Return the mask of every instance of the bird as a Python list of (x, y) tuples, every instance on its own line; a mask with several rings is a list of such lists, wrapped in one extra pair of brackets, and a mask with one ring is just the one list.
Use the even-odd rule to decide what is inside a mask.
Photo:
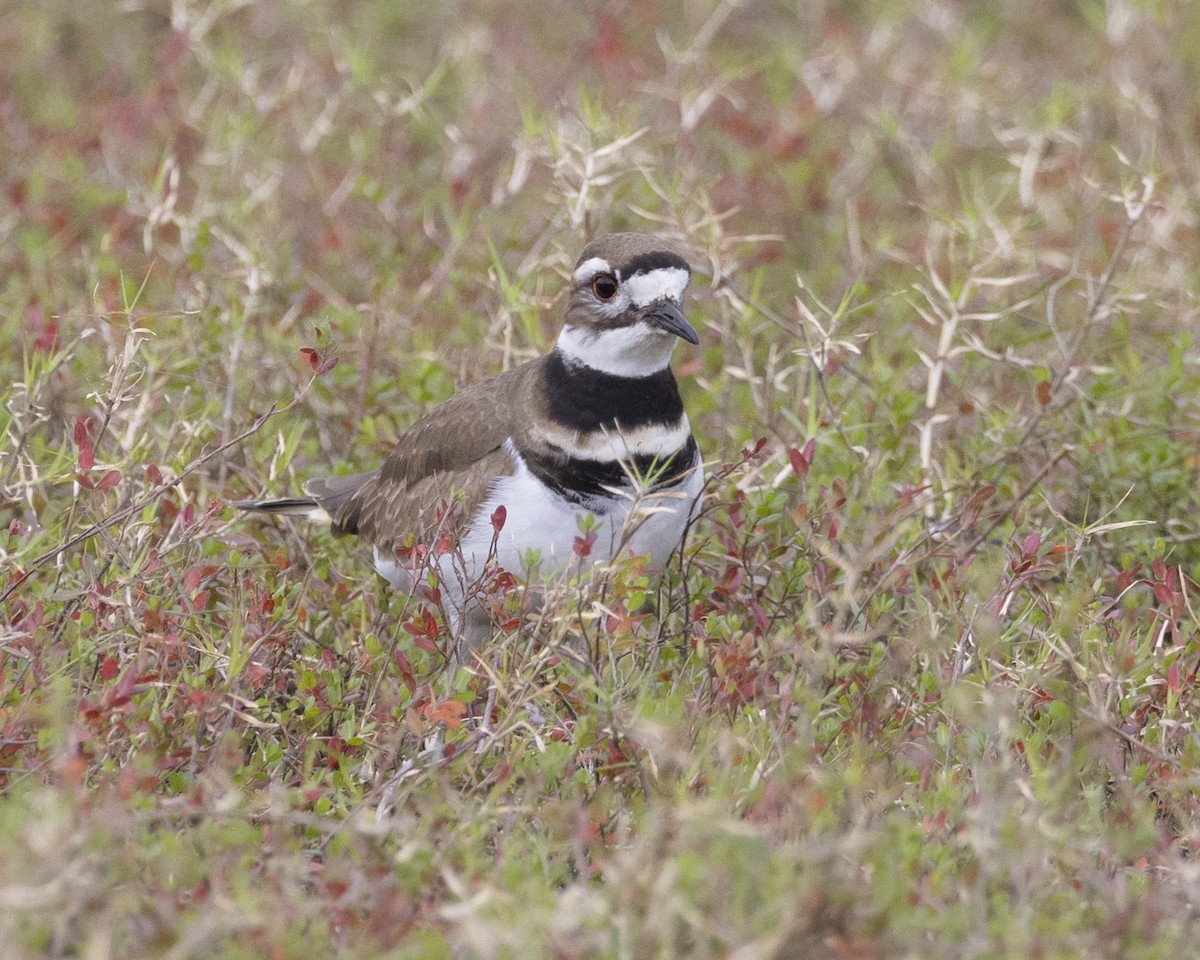
[(240, 511), (301, 517), (328, 525), (336, 536), (355, 535), (372, 551), (375, 570), (396, 590), (411, 591), (423, 581), (436, 583), (459, 663), (482, 647), (495, 630), (480, 581), (498, 569), (547, 582), (625, 556), (647, 556), (650, 568), (664, 568), (698, 511), (704, 480), (702, 459), (669, 361), (680, 340), (699, 345), (699, 336), (681, 309), (692, 272), (687, 258), (671, 239), (626, 231), (600, 236), (585, 246), (571, 274), (561, 330), (551, 351), (498, 375), (463, 388), (407, 428), (377, 471), (308, 480), (301, 496), (233, 502)]

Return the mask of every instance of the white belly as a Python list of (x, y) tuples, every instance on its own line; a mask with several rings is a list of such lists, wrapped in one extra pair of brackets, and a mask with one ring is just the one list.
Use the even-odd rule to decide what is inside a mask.
[[(676, 487), (643, 495), (640, 499), (614, 500), (603, 513), (594, 513), (589, 532), (595, 536), (585, 557), (577, 547), (577, 539), (585, 539), (582, 526), (592, 511), (570, 502), (541, 483), (517, 456), (517, 470), (510, 476), (499, 479), (460, 543), (462, 561), (446, 557), (438, 561), (441, 582), (458, 596), (483, 573), (494, 536), (496, 541), (495, 562), (521, 579), (544, 580), (580, 572), (598, 563), (606, 563), (619, 556), (648, 556), (651, 567), (662, 568), (681, 539), (696, 509), (704, 480), (699, 453), (692, 469)], [(375, 569), (397, 589), (411, 590), (410, 570), (375, 549)], [(498, 506), (505, 506), (506, 520), (498, 536), (494, 533), (490, 519)]]

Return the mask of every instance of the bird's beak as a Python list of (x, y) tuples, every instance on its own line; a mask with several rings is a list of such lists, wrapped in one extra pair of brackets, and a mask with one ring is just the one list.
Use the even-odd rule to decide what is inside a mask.
[(664, 299), (650, 305), (645, 314), (645, 319), (655, 328), (679, 337), (693, 344), (699, 344), (699, 337), (696, 331), (684, 316), (678, 305), (671, 301)]

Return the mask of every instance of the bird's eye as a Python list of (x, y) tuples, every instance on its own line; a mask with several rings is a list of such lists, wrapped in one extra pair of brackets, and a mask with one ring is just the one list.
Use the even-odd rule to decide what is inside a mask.
[(615, 279), (611, 275), (605, 274), (597, 274), (592, 281), (592, 289), (595, 295), (602, 301), (610, 301), (617, 295), (618, 289), (618, 285)]

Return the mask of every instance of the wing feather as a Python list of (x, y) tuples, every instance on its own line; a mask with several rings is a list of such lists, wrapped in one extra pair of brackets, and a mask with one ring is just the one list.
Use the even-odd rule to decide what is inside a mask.
[(534, 383), (540, 359), (461, 390), (418, 421), (402, 435), (378, 472), (356, 477), (357, 482), (326, 488), (331, 503), (327, 507), (315, 485), (334, 483), (342, 478), (312, 482), (305, 490), (331, 513), (334, 533), (357, 534), (369, 542), (387, 549), (410, 534), (423, 541), (436, 529), (448, 504), (467, 520), (473, 517), (497, 477), (510, 475), (516, 467), (503, 446), (511, 438), (518, 442), (530, 427)]

